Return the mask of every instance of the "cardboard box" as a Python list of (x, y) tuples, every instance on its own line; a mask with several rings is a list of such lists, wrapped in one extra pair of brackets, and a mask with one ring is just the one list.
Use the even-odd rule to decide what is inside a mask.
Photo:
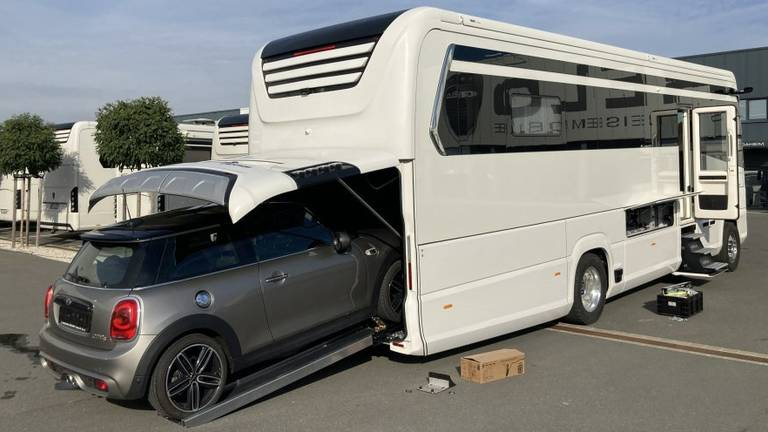
[(461, 376), (463, 379), (478, 383), (487, 383), (505, 378), (524, 374), (525, 370), (525, 354), (515, 349), (501, 349), (494, 351), (470, 355), (462, 358), (460, 362)]

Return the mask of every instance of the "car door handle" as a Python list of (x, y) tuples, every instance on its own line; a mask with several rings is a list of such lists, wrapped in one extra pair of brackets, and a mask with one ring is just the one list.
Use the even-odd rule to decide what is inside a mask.
[(288, 278), (288, 274), (283, 272), (275, 272), (269, 277), (265, 279), (266, 284), (267, 283), (274, 283), (281, 282), (287, 279)]

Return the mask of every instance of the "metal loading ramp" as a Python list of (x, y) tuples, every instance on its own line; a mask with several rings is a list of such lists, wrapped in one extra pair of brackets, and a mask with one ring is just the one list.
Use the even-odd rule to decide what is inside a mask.
[(217, 403), (205, 408), (179, 422), (186, 427), (193, 427), (205, 424), (245, 406), (341, 360), (364, 349), (373, 345), (373, 330), (369, 328), (361, 328), (341, 335), (314, 346), (266, 368), (233, 382), (233, 387), (224, 398)]

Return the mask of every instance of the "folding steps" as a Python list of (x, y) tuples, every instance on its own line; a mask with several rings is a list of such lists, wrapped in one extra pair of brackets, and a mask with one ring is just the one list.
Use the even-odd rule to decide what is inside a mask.
[(705, 247), (702, 242), (703, 233), (691, 232), (682, 234), (682, 264), (679, 270), (673, 274), (677, 276), (681, 276), (696, 279), (710, 279), (720, 274), (728, 269), (728, 264), (723, 262), (716, 261), (714, 254), (717, 249), (709, 247)]

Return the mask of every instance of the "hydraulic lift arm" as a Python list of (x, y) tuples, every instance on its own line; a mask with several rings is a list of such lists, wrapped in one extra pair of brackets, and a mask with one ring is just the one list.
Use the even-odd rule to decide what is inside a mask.
[(378, 212), (371, 206), (358, 194), (341, 178), (337, 178), (337, 181), (354, 197), (365, 207), (381, 222), (392, 232), (399, 238), (402, 239), (402, 235)]

